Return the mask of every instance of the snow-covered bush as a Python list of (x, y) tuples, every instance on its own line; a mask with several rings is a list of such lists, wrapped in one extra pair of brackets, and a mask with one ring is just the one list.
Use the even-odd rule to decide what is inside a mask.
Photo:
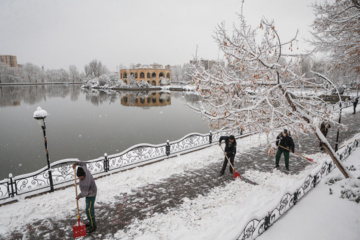
[(351, 201), (355, 201), (356, 203), (360, 203), (360, 180), (358, 179), (354, 179), (350, 180), (345, 180), (344, 179), (345, 183), (342, 190), (341, 191), (341, 198), (347, 198)]
[(87, 82), (83, 84), (85, 85), (81, 86), (84, 88), (91, 88), (98, 87), (99, 85), (99, 79), (97, 78), (94, 78), (87, 80)]
[(99, 79), (99, 86), (103, 86), (108, 83), (110, 79), (108, 75), (106, 74), (104, 74), (100, 76)]
[(144, 88), (148, 88), (152, 87), (152, 85), (145, 81), (141, 80), (139, 84), (139, 87)]
[(170, 80), (167, 78), (162, 78), (160, 82), (160, 85), (163, 85), (161, 86), (165, 85), (169, 85), (170, 84)]
[(97, 78), (92, 78), (85, 81), (84, 82), (83, 88), (90, 88), (99, 87), (107, 89), (114, 88), (149, 88), (153, 86), (148, 83), (149, 82), (141, 81), (140, 83), (128, 77), (129, 83), (130, 81), (129, 85), (128, 85), (121, 80), (118, 75), (114, 74), (104, 74)]
[(137, 81), (130, 79), (129, 80), (129, 85), (127, 85), (131, 88), (139, 88), (139, 83)]
[(107, 76), (107, 80), (105, 85), (103, 85), (103, 88), (122, 88), (126, 87), (126, 84), (120, 79), (118, 75), (114, 74), (111, 74)]

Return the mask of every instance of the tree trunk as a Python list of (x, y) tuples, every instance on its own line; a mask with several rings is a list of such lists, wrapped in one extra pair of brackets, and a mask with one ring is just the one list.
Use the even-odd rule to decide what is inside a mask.
[[(315, 134), (316, 136), (323, 145), (323, 146), (326, 150), (326, 151), (333, 161), (338, 168), (344, 176), (346, 178), (352, 178), (351, 174), (350, 176), (349, 174), (340, 162), (340, 160), (337, 156), (337, 155), (330, 145), (328, 141), (321, 141), (321, 137), (320, 137), (318, 132), (316, 130)], [(319, 129), (318, 131), (320, 131)]]

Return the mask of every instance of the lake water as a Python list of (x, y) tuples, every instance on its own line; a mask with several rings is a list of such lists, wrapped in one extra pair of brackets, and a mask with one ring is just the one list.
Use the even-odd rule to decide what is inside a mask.
[(39, 105), (49, 113), (45, 121), (49, 153), (51, 162), (69, 158), (77, 158), (81, 160), (89, 160), (101, 157), (104, 153), (111, 154), (118, 153), (136, 144), (145, 143), (158, 144), (179, 139), (191, 132), (205, 133), (210, 131), (208, 124), (202, 117), (187, 106), (186, 101), (194, 104), (201, 99), (197, 95), (180, 92), (113, 92), (107, 93), (95, 90), (89, 91), (82, 90), (79, 85), (53, 85), (49, 86), (0, 86), (0, 180), (8, 177), (9, 173), (16, 175), (33, 172), (47, 165), (42, 130), (32, 115)]

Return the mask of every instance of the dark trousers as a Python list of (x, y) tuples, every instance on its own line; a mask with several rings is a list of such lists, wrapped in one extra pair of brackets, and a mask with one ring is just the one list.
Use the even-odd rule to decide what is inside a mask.
[[(228, 160), (227, 160), (226, 156), (225, 156), (223, 164), (221, 171), (221, 173), (224, 173), (227, 165), (228, 164)], [(232, 165), (234, 165), (234, 159), (235, 155), (229, 154), (228, 157)], [(230, 173), (233, 173), (233, 170), (230, 164), (229, 169)]]
[(92, 227), (96, 227), (95, 214), (94, 209), (94, 205), (96, 197), (96, 196), (94, 197), (87, 197), (85, 198), (86, 202), (86, 214), (91, 228)]
[(356, 112), (356, 110), (357, 104), (353, 104), (354, 111), (353, 114), (357, 113)]
[(282, 154), (284, 154), (285, 161), (285, 165), (286, 169), (289, 169), (289, 153), (288, 151), (284, 151), (279, 149), (278, 150), (276, 154), (276, 167), (279, 167), (279, 162)]

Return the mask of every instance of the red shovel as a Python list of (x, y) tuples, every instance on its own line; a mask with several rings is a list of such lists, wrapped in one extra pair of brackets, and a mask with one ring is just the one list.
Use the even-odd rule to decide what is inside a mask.
[[(73, 237), (76, 238), (86, 236), (86, 225), (80, 221), (79, 208), (78, 203), (78, 199), (76, 199), (77, 207), (77, 221), (73, 226)], [(75, 186), (76, 196), (77, 198), (77, 190), (76, 175), (76, 171), (74, 167), (75, 182)]]
[(228, 161), (228, 162), (232, 168), (234, 172), (233, 176), (235, 180), (238, 176), (241, 180), (241, 175), (237, 172), (235, 170), (229, 159), (227, 155), (221, 146), (220, 147), (224, 153), (225, 156)]

